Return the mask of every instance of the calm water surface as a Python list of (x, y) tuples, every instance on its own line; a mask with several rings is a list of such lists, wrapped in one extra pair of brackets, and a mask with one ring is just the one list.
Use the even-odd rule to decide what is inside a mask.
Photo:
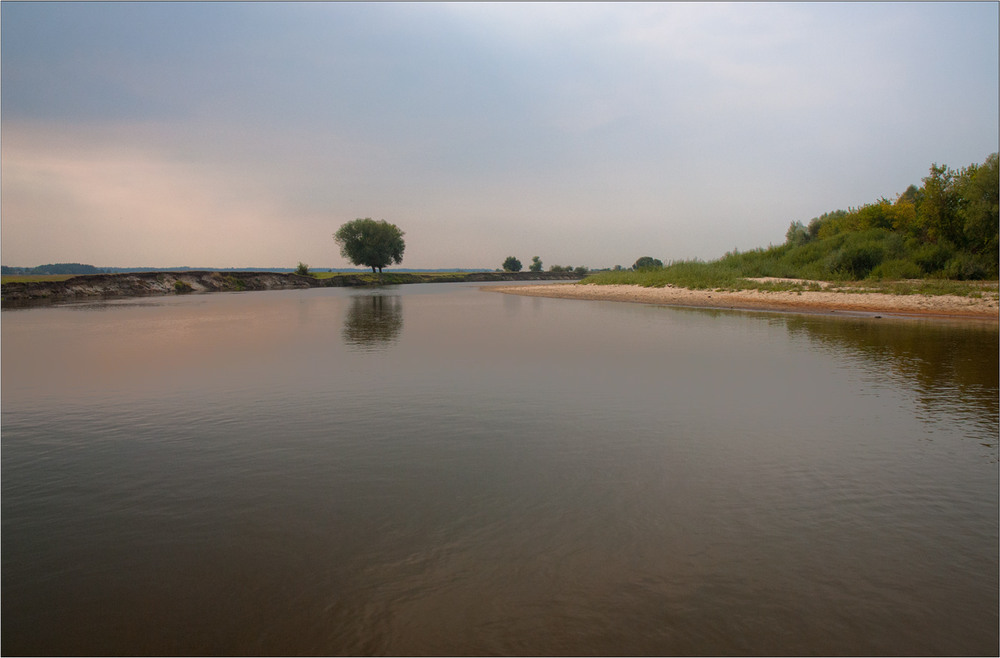
[(500, 295), (457, 283), (367, 290), (329, 289), (161, 297), (10, 311), (2, 313), (2, 652), (12, 654), (990, 654), (998, 653), (998, 336), (996, 324), (742, 313)]

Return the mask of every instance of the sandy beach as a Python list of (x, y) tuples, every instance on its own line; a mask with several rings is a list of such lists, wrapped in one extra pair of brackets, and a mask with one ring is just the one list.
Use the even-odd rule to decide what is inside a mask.
[(616, 301), (664, 305), (792, 312), (902, 316), (910, 316), (998, 321), (998, 301), (995, 293), (986, 293), (979, 298), (957, 296), (897, 295), (878, 293), (858, 293), (823, 291), (770, 291), (748, 290), (737, 291), (695, 290), (675, 287), (653, 288), (630, 285), (601, 285), (572, 283), (523, 286), (488, 287), (483, 289), (508, 294), (561, 298)]

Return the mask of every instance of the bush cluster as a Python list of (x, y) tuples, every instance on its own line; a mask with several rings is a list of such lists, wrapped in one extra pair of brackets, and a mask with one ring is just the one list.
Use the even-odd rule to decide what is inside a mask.
[[(883, 198), (859, 208), (833, 211), (812, 219), (808, 224), (793, 222), (786, 233), (784, 248), (788, 250), (787, 259), (801, 265), (810, 265), (822, 252), (825, 266), (820, 272), (813, 268), (813, 275), (876, 279), (933, 277), (965, 280), (997, 277), (998, 265), (998, 198), (1000, 194), (1000, 167), (997, 153), (993, 153), (981, 165), (973, 164), (958, 170), (934, 164), (919, 188), (912, 185), (894, 201)], [(787, 254), (774, 253), (779, 260)]]
[(600, 274), (600, 283), (634, 283), (650, 286), (676, 285), (693, 288), (735, 287), (741, 279), (767, 277), (837, 281), (931, 279), (973, 280), (996, 279), (1000, 268), (998, 203), (1000, 176), (996, 152), (981, 165), (973, 165), (957, 171), (933, 164), (921, 187), (911, 186), (893, 202), (884, 198), (859, 208), (828, 212), (806, 223), (792, 222), (781, 245), (741, 252), (735, 250), (713, 262), (696, 260), (673, 262), (665, 265), (650, 257), (641, 257), (633, 267), (635, 271), (615, 270)]

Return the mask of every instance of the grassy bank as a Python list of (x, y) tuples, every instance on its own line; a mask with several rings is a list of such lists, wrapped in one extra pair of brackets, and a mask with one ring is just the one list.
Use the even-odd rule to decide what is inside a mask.
[[(674, 286), (692, 289), (726, 290), (805, 291), (821, 291), (860, 293), (881, 293), (901, 295), (951, 295), (971, 297), (996, 296), (998, 292), (998, 281), (960, 281), (944, 279), (918, 279), (900, 280), (878, 279), (854, 280), (829, 277), (822, 279), (802, 278), (786, 271), (741, 267), (731, 260), (721, 259), (713, 262), (687, 261), (673, 263), (661, 269), (606, 271), (589, 276), (581, 283), (604, 285), (636, 285), (646, 287)], [(753, 280), (767, 277), (780, 277), (779, 280)]]
[[(0, 279), (0, 283), (59, 282), (69, 280), (79, 274), (55, 274), (53, 275), (3, 275)], [(359, 277), (375, 284), (379, 281), (379, 274), (348, 272), (310, 272), (308, 276), (321, 280), (339, 277)], [(453, 272), (427, 272), (420, 275), (430, 279), (439, 278), (454, 278), (458, 275)], [(401, 275), (389, 272), (381, 275), (383, 283), (391, 283), (394, 279), (402, 280)]]
[(326, 287), (372, 287), (408, 284), (452, 282), (458, 283), (578, 280), (578, 276), (572, 273), (504, 272), (386, 272), (381, 274), (363, 273), (319, 273), (313, 276), (283, 272), (183, 270), (174, 272), (156, 271), (110, 274), (56, 275), (49, 276), (29, 275), (6, 275), (2, 288), (3, 305), (41, 303), (92, 297), (127, 297), (162, 294), (218, 292), (239, 292)]

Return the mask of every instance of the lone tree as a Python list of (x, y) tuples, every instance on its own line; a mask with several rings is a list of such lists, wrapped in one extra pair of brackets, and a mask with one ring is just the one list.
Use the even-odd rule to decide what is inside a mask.
[(370, 218), (358, 219), (341, 225), (333, 237), (340, 246), (341, 255), (356, 265), (371, 266), (373, 273), (382, 272), (382, 268), (393, 263), (401, 263), (405, 246), (403, 238), (404, 233), (398, 227), (383, 220), (376, 221)]
[(504, 271), (513, 272), (519, 272), (522, 268), (522, 264), (516, 257), (510, 256), (505, 259), (503, 266)]
[(657, 259), (647, 256), (643, 256), (638, 259), (633, 266), (633, 270), (648, 269), (658, 269), (663, 268), (663, 262)]
[(539, 256), (533, 256), (532, 259), (532, 263), (529, 267), (529, 270), (533, 272), (541, 272), (543, 267), (542, 262)]

